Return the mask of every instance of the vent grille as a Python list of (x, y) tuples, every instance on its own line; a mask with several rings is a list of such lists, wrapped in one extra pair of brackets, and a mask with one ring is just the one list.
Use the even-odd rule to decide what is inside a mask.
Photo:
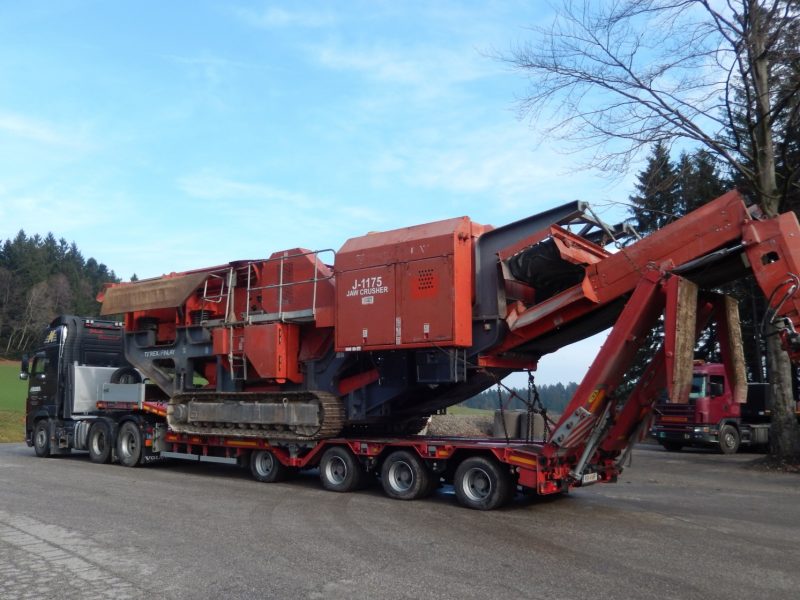
[(431, 268), (427, 269), (422, 269), (418, 271), (417, 276), (417, 284), (418, 290), (422, 291), (427, 290), (431, 290), (435, 288), (436, 281), (435, 283), (434, 269)]

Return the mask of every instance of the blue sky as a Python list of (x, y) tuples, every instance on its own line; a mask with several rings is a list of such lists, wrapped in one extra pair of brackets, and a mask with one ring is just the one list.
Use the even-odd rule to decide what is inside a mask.
[[(123, 2), (64, 0), (60, 2), (5, 2), (0, 5), (0, 238), (12, 237), (19, 230), (67, 238), (127, 280), (134, 272), (141, 278), (247, 258), (259, 258), (286, 247), (339, 248), (348, 237), (465, 214), (479, 222), (500, 225), (573, 199), (592, 201), (626, 200), (632, 179), (611, 182), (598, 173), (575, 170), (580, 157), (562, 152), (558, 144), (539, 139), (516, 114), (515, 98), (525, 93), (526, 80), (490, 56), (526, 39), (529, 27), (551, 18), (544, 2), (223, 2), (219, 1)], [(570, 376), (542, 376), (542, 381), (577, 379), (584, 373), (576, 363)], [(623, 213), (602, 213), (609, 221)]]

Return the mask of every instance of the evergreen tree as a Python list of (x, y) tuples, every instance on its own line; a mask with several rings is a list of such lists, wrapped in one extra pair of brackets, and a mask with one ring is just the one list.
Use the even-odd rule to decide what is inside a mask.
[(38, 235), (29, 237), (22, 229), (14, 238), (3, 241), (0, 247), (0, 355), (8, 357), (17, 356), (28, 349), (34, 344), (40, 330), (57, 314), (70, 313), (91, 316), (98, 315), (99, 303), (94, 299), (104, 283), (118, 281), (114, 273), (105, 265), (92, 258), (85, 261), (75, 243), (69, 244), (62, 238), (58, 240), (50, 233), (43, 238)]
[(691, 155), (682, 153), (676, 168), (678, 203), (677, 213), (682, 216), (698, 208), (709, 201), (722, 195), (732, 187), (730, 182), (723, 177), (716, 161), (712, 155), (705, 149), (701, 149)]
[(629, 198), (634, 207), (632, 213), (634, 220), (634, 225), (638, 232), (643, 235), (657, 230), (673, 220), (680, 208), (680, 197), (678, 191), (678, 179), (676, 171), (670, 160), (669, 151), (663, 143), (656, 143), (644, 169), (637, 177), (636, 193)]
[[(692, 154), (682, 153), (676, 166), (671, 163), (668, 151), (662, 144), (656, 144), (646, 166), (637, 178), (636, 195), (629, 198), (634, 206), (632, 211), (639, 233), (645, 235), (662, 227), (675, 218), (679, 218), (712, 200), (730, 188), (730, 184), (720, 175), (718, 167), (711, 155), (702, 149)], [(624, 379), (619, 394), (624, 395), (630, 393), (649, 362), (663, 342), (663, 327), (659, 325), (647, 335)], [(718, 348), (713, 330), (706, 330), (701, 336), (697, 355), (708, 360), (718, 360)]]

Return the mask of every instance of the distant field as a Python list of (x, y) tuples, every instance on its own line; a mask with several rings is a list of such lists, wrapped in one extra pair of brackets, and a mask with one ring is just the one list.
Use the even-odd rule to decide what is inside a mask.
[(24, 412), (26, 383), (18, 379), (19, 371), (19, 363), (13, 362), (0, 362), (0, 442), (18, 442), (24, 440)]
[(484, 415), (493, 414), (494, 410), (479, 409), (461, 406), (459, 405), (455, 405), (447, 408), (447, 414), (454, 415)]

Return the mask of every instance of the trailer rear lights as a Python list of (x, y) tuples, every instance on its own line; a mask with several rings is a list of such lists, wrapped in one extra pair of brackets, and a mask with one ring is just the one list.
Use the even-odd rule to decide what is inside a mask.
[(452, 455), (453, 451), (452, 447), (445, 446), (441, 446), (429, 445), (427, 448), (427, 454), (432, 457), (441, 458), (448, 458)]

